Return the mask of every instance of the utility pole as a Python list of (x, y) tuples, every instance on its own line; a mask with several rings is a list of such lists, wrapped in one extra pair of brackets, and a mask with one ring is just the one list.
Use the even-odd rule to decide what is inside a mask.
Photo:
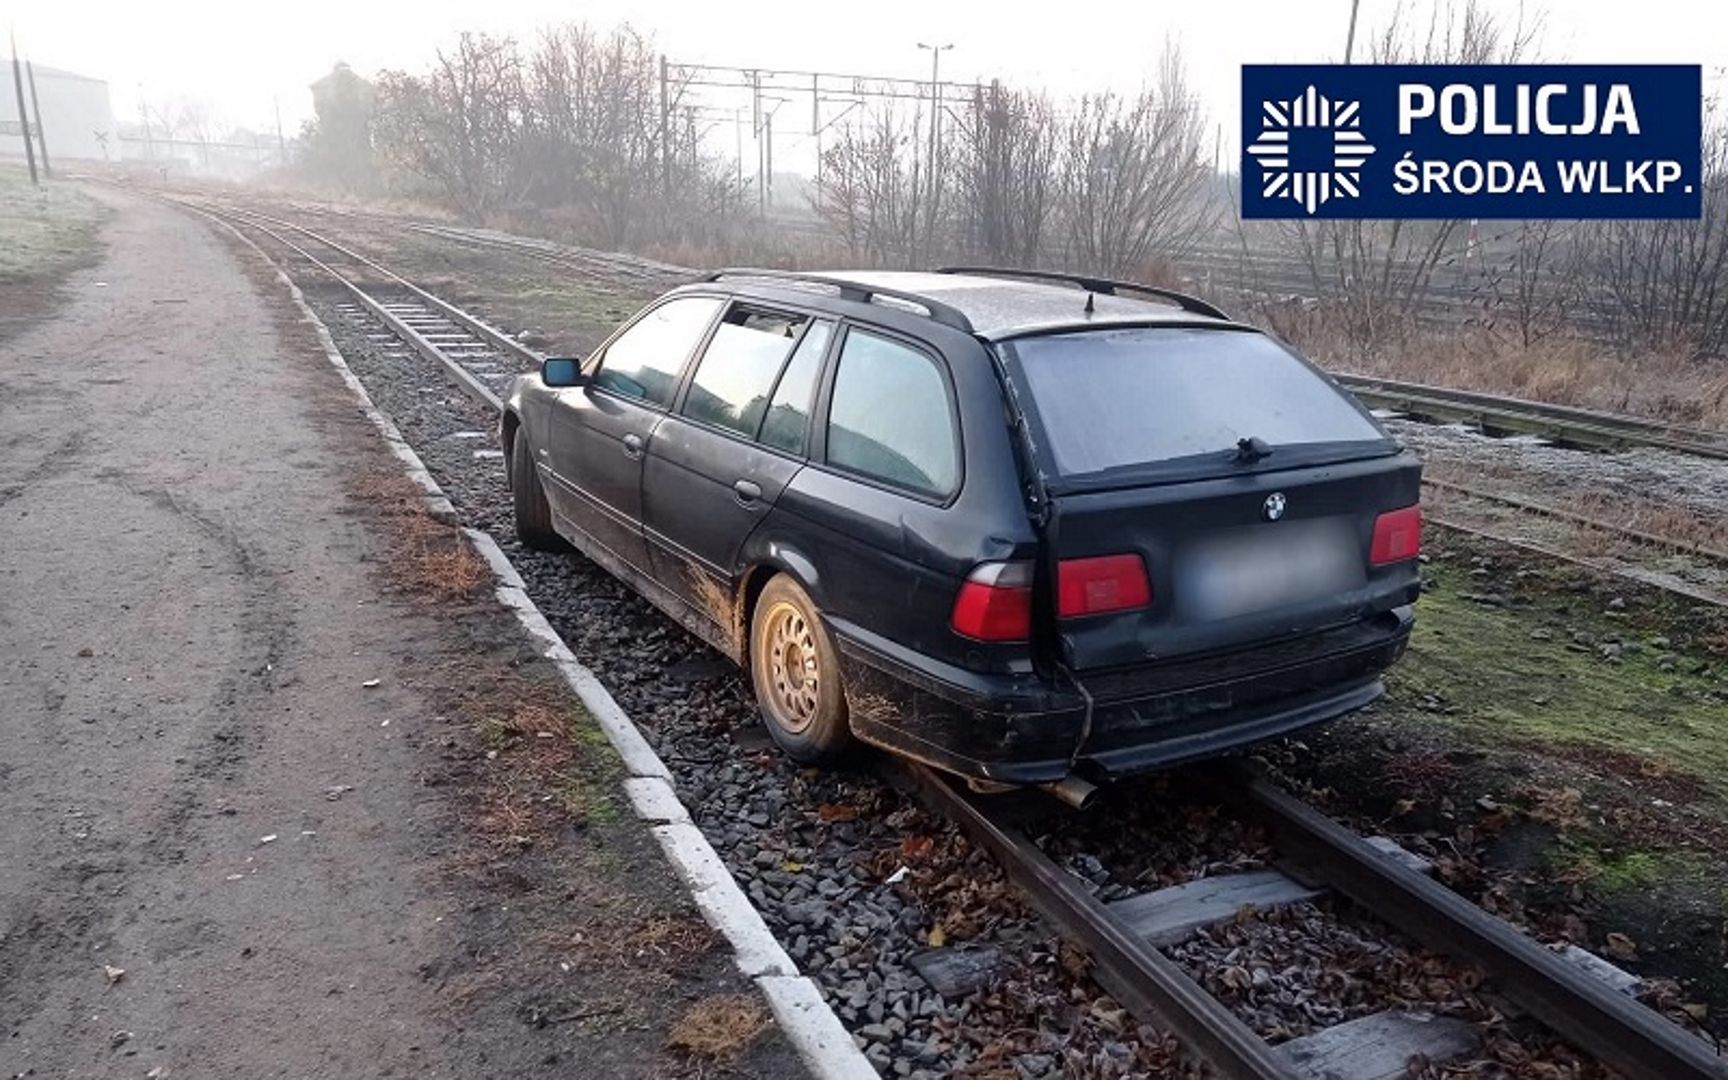
[(31, 130), (24, 95), (24, 89), (16, 43), (15, 29), (10, 34), (14, 83), (22, 136), (31, 179), (33, 186), (40, 186), (40, 180), (38, 176)]
[(670, 141), (670, 115), (668, 75), (668, 62), (665, 54), (661, 54), (659, 61), (660, 148), (663, 198), (669, 201), (671, 185)]
[(941, 100), (941, 93), (939, 75), (939, 66), (941, 53), (954, 47), (952, 43), (937, 45), (918, 43), (917, 48), (924, 50), (928, 50), (932, 53), (931, 97), (932, 116), (931, 120), (929, 157), (931, 164), (932, 189), (934, 189), (935, 163), (939, 143)]
[(696, 113), (695, 106), (685, 106), (686, 135), (689, 158), (692, 163), (696, 162), (697, 152), (698, 134), (696, 124)]
[(41, 118), (39, 97), (33, 73), (33, 66), (30, 60), (25, 59), (25, 72), (30, 91), (36, 136), (39, 146), (44, 176), (51, 179), (53, 175), (46, 143), (45, 128)]
[(927, 218), (930, 234), (934, 233), (939, 191), (939, 175), (937, 164), (942, 106), (941, 84), (939, 78), (939, 66), (941, 53), (954, 47), (952, 43), (933, 45), (919, 42), (916, 47), (932, 52), (932, 71), (930, 85), (931, 112), (930, 141), (927, 168), (928, 175)]
[(279, 157), (278, 165), (285, 168), (288, 163), (285, 141), (281, 120), (279, 97), (273, 97), (273, 105), (275, 117), (275, 123)]
[(138, 86), (140, 118), (144, 129), (147, 160), (154, 161), (154, 148), (152, 131), (149, 118), (149, 110), (144, 98), (143, 86), (141, 82)]
[(1352, 60), (1353, 48), (1360, 0), (1351, 0), (1351, 8), (1347, 36), (1346, 48), (1344, 56), (1344, 63), (1349, 64)]
[(763, 145), (763, 116), (761, 90), (761, 77), (759, 71), (750, 71), (748, 75), (751, 87), (751, 123), (752, 137), (755, 143), (758, 204), (759, 215), (766, 216), (766, 178), (764, 170)]

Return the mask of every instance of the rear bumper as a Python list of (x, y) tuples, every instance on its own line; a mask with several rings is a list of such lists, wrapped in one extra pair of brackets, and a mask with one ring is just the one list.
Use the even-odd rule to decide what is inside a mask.
[(1047, 682), (1032, 674), (986, 675), (939, 663), (840, 622), (835, 625), (853, 730), (862, 740), (951, 772), (1003, 783), (1037, 783), (1061, 779), (1079, 763), (1083, 772), (1114, 777), (1208, 757), (1333, 719), (1371, 702), (1384, 691), (1379, 676), (1403, 653), (1414, 620), (1410, 607), (1402, 607), (1355, 623), (1276, 645), (1085, 676), (1094, 703), (1089, 734), (1084, 697), (1072, 684)]

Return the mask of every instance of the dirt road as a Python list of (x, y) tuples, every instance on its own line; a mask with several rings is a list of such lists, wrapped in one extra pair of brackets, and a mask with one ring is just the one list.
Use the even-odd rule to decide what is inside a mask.
[[(469, 651), (467, 631), (380, 580), (385, 541), (351, 491), (357, 472), (389, 467), (372, 431), (275, 290), (200, 222), (150, 201), (108, 193), (116, 208), (101, 265), (73, 276), (64, 310), (0, 346), (0, 1025), (0, 1075), (137, 1077), (659, 1075), (685, 1067), (666, 1050), (666, 1029), (688, 1002), (741, 987), (713, 951), (696, 947), (665, 995), (590, 1010), (619, 1023), (551, 1025), (524, 1000), (594, 1001), (610, 981), (534, 946), (565, 931), (558, 897), (578, 896), (589, 911), (646, 910), (676, 920), (683, 899), (632, 822), (574, 835), (526, 871), (458, 876), (453, 865), (504, 865), (490, 848), (473, 860), (463, 784), (436, 781), (486, 768), (449, 712), (452, 695), (489, 676), (444, 663)], [(751, 1051), (750, 1072), (785, 1075), (790, 1060), (771, 1035)], [(583, 861), (584, 845), (606, 847), (605, 858)], [(618, 880), (571, 873), (602, 865)]]

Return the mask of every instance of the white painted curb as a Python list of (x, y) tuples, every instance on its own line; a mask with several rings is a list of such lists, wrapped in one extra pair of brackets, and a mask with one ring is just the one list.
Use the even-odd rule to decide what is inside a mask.
[[(731, 943), (736, 964), (766, 998), (781, 1032), (814, 1076), (835, 1080), (874, 1080), (878, 1075), (810, 978), (801, 975), (725, 865), (697, 827), (672, 788), (670, 771), (595, 675), (580, 663), (526, 593), (524, 582), (497, 543), (484, 531), (464, 527), (461, 531), (493, 570), (496, 598), (513, 612), (542, 655), (553, 663), (617, 750), (629, 775), (623, 785), (636, 814), (650, 829), (709, 925)], [(328, 331), (295, 284), (257, 244), (220, 218), (203, 214), (246, 244), (273, 270), (308, 323), (314, 327), (325, 354), (415, 484), (422, 489), (429, 514), (451, 525), (458, 521), (453, 505), (391, 420), (376, 408), (365, 388), (345, 362)]]

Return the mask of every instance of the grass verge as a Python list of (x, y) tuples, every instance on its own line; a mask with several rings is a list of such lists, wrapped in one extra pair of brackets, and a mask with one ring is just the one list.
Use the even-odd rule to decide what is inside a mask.
[(42, 282), (86, 261), (95, 248), (95, 235), (106, 213), (102, 206), (75, 185), (64, 181), (44, 181), (40, 187), (32, 187), (27, 172), (14, 166), (0, 166), (0, 239), (0, 283)]
[(0, 164), (0, 313), (0, 341), (50, 312), (56, 303), (58, 285), (75, 269), (93, 263), (99, 253), (98, 234), (107, 213), (104, 207), (75, 185), (62, 181), (44, 181), (40, 187), (32, 186), (24, 169)]
[(1485, 907), (1552, 939), (1582, 944), (1653, 980), (1645, 998), (1677, 1020), (1728, 1034), (1728, 655), (1723, 613), (1568, 566), (1524, 558), (1512, 550), (1442, 533), (1434, 537), (1410, 652), (1388, 676), (1388, 694), (1371, 709), (1300, 738), (1266, 748), (1262, 755), (1301, 791), (1361, 827), (1390, 833), (1437, 861), (1442, 879)]

